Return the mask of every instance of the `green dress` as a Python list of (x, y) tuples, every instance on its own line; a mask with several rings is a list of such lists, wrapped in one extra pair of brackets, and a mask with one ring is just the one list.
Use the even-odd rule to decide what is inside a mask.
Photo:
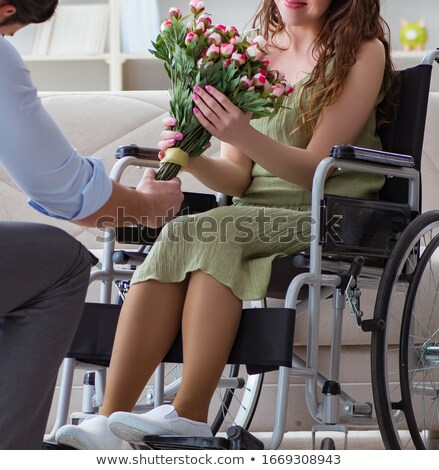
[[(201, 270), (209, 274), (232, 290), (240, 300), (257, 300), (265, 296), (270, 277), (272, 260), (277, 257), (306, 250), (309, 246), (311, 191), (272, 175), (259, 165), (254, 163), (252, 171), (252, 183), (242, 197), (234, 198), (233, 205), (214, 209), (194, 216), (182, 216), (167, 224), (142, 265), (137, 268), (132, 279), (132, 284), (152, 279), (162, 282), (178, 282), (184, 280), (188, 273)], [(285, 107), (276, 116), (252, 121), (252, 125), (261, 132), (282, 143), (306, 149), (309, 141), (296, 133), (290, 134), (295, 127), (300, 86), (309, 78), (305, 77), (294, 86), (295, 90), (284, 102)], [(369, 199), (376, 199), (384, 181), (383, 176), (337, 170), (326, 180), (325, 193)], [(375, 111), (373, 112), (355, 145), (369, 148), (380, 149), (381, 143), (376, 133)]]

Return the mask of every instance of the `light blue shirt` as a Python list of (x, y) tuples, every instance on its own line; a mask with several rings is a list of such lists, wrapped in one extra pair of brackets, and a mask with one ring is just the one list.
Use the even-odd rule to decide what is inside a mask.
[(30, 197), (29, 204), (40, 212), (53, 217), (71, 220), (80, 220), (97, 211), (110, 197), (112, 190), (112, 184), (105, 172), (103, 164), (99, 159), (81, 156), (66, 139), (56, 124), (43, 107), (30, 77), (30, 73), (17, 51), (7, 40), (0, 36), (0, 163), (24, 193)]

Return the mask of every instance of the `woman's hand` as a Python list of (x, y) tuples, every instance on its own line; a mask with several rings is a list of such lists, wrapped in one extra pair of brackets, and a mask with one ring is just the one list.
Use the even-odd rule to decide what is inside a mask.
[(237, 146), (242, 136), (250, 126), (251, 113), (245, 114), (236, 106), (222, 93), (211, 86), (207, 86), (203, 88), (196, 86), (194, 89), (193, 99), (196, 105), (193, 111), (201, 125), (215, 137), (224, 142)]
[[(169, 117), (165, 117), (162, 122), (165, 128), (166, 129), (161, 132), (160, 136), (162, 140), (158, 143), (158, 147), (160, 151), (158, 157), (160, 160), (164, 158), (166, 150), (175, 146), (177, 142), (183, 140), (184, 136), (181, 132), (168, 130), (170, 127), (174, 127), (177, 123), (176, 119)], [(197, 158), (190, 158), (185, 169), (190, 172), (192, 167), (196, 166), (199, 159)], [(205, 145), (204, 150), (206, 150), (211, 147), (211, 143), (209, 142)]]
[[(160, 151), (158, 155), (159, 159), (163, 158), (167, 149), (175, 146), (176, 142), (183, 140), (184, 136), (181, 132), (168, 130), (169, 128), (175, 126), (177, 123), (176, 119), (169, 117), (165, 117), (162, 122), (165, 128), (165, 130), (161, 132), (160, 136), (162, 140), (158, 143), (158, 147)], [(204, 146), (204, 151), (211, 147), (211, 143), (209, 142)]]
[(165, 117), (162, 122), (165, 128), (165, 130), (161, 132), (160, 137), (162, 140), (158, 143), (158, 147), (160, 150), (158, 157), (162, 159), (166, 150), (171, 147), (175, 146), (176, 142), (180, 141), (184, 138), (183, 134), (177, 131), (172, 131), (168, 129), (178, 124), (177, 123), (176, 119), (169, 117)]

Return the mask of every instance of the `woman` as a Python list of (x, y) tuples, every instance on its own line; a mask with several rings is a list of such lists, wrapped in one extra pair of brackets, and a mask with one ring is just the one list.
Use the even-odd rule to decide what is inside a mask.
[[(212, 87), (194, 88), (194, 112), (202, 125), (222, 142), (221, 159), (191, 158), (187, 170), (212, 189), (235, 196), (234, 206), (218, 208), (193, 218), (177, 219), (167, 226), (145, 262), (136, 272), (119, 321), (109, 372), (105, 399), (100, 416), (83, 422), (80, 426), (64, 426), (57, 434), (58, 442), (81, 448), (108, 448), (120, 446), (123, 440), (141, 441), (146, 434), (192, 436), (210, 436), (207, 414), (210, 401), (231, 349), (239, 324), (243, 300), (252, 300), (264, 297), (268, 283), (273, 258), (305, 249), (308, 245), (309, 224), (298, 223), (310, 214), (310, 191), (315, 168), (335, 144), (346, 143), (379, 149), (381, 144), (376, 132), (378, 109), (389, 108), (392, 67), (379, 0), (265, 0), (255, 19), (267, 41), (271, 68), (282, 70), (295, 90), (285, 103), (286, 107), (272, 119), (252, 120)], [(181, 326), (183, 331), (184, 367), (181, 387), (172, 405), (164, 405), (144, 414), (130, 413), (147, 381), (172, 344)], [(326, 192), (353, 197), (376, 198), (383, 183), (383, 177), (347, 172), (335, 171), (326, 181)], [(162, 151), (173, 145), (180, 135), (165, 129), (159, 146)], [(216, 227), (207, 241), (199, 236), (203, 220)], [(296, 227), (295, 237), (283, 237), (292, 227)], [(270, 223), (260, 224), (261, 211)], [(242, 240), (244, 220), (248, 238)]]

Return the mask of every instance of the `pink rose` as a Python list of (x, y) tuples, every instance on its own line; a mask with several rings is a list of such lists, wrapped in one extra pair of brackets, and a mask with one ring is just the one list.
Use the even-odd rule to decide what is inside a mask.
[(195, 15), (199, 15), (201, 13), (205, 10), (205, 6), (204, 2), (197, 0), (190, 0), (190, 9), (191, 13)]
[(288, 81), (284, 80), (282, 80), (281, 84), (283, 85), (285, 90), (284, 89), (284, 94), (287, 95), (291, 94), (293, 91), (293, 87)]
[(165, 20), (161, 25), (160, 30), (162, 33), (172, 26), (172, 24), (171, 20)]
[(284, 80), (285, 78), (285, 73), (281, 71), (278, 71), (278, 80)]
[(208, 37), (208, 42), (209, 44), (213, 44), (219, 46), (222, 44), (222, 38), (220, 34), (216, 32), (212, 32)]
[(192, 43), (194, 43), (198, 42), (199, 38), (199, 36), (193, 32), (189, 32), (186, 36), (185, 40), (185, 44), (188, 45)]
[(216, 30), (221, 33), (225, 33), (227, 28), (226, 27), (225, 25), (221, 24), (217, 24), (215, 27)]
[(261, 50), (265, 48), (267, 43), (264, 37), (260, 35), (259, 35), (252, 39), (251, 43), (255, 45)]
[(267, 83), (266, 77), (261, 73), (258, 73), (254, 75), (253, 80), (253, 84), (254, 84), (256, 88), (264, 88), (266, 83)]
[(214, 60), (218, 58), (220, 54), (220, 49), (217, 45), (213, 44), (211, 44), (206, 53), (206, 57), (209, 59), (213, 59)]
[(252, 61), (258, 61), (262, 59), (264, 55), (263, 54), (257, 46), (258, 45), (252, 45), (247, 48), (245, 52), (246, 56)]
[(240, 53), (235, 51), (230, 58), (235, 62), (236, 66), (244, 65), (246, 63), (247, 59), (245, 55), (245, 54)]
[(258, 73), (254, 75), (253, 80), (254, 87), (258, 90), (269, 93), (271, 89), (271, 85), (266, 78), (264, 74), (260, 73)]
[(278, 80), (279, 76), (279, 71), (275, 69), (271, 69), (273, 70), (269, 70), (267, 75), (267, 79), (272, 83)]
[(239, 35), (239, 33), (238, 29), (234, 26), (227, 26), (225, 32), (228, 37), (231, 38), (235, 37)]
[(203, 67), (206, 68), (212, 65), (215, 62), (210, 61), (206, 61), (206, 63), (203, 58), (199, 59), (197, 63), (198, 67), (199, 68)]
[(284, 95), (285, 91), (285, 87), (281, 84), (277, 84), (279, 85), (274, 85), (271, 90), (270, 95), (271, 97), (278, 98)]
[(206, 27), (204, 23), (202, 22), (198, 22), (197, 20), (197, 22), (193, 29), (194, 29), (194, 32), (198, 33), (196, 34), (201, 34), (205, 33)]
[(210, 17), (206, 15), (201, 15), (197, 18), (197, 22), (202, 22), (205, 26), (207, 28), (211, 26), (212, 25), (212, 21)]
[(247, 74), (240, 78), (240, 83), (239, 85), (241, 90), (247, 91), (248, 90), (252, 87), (254, 88), (253, 85), (253, 80), (248, 78)]
[(180, 9), (178, 8), (173, 7), (169, 9), (168, 17), (170, 20), (173, 16), (174, 17), (178, 20), (180, 20), (182, 17), (182, 13)]
[(227, 59), (231, 57), (235, 50), (233, 44), (222, 44), (220, 47), (220, 51), (221, 57)]

